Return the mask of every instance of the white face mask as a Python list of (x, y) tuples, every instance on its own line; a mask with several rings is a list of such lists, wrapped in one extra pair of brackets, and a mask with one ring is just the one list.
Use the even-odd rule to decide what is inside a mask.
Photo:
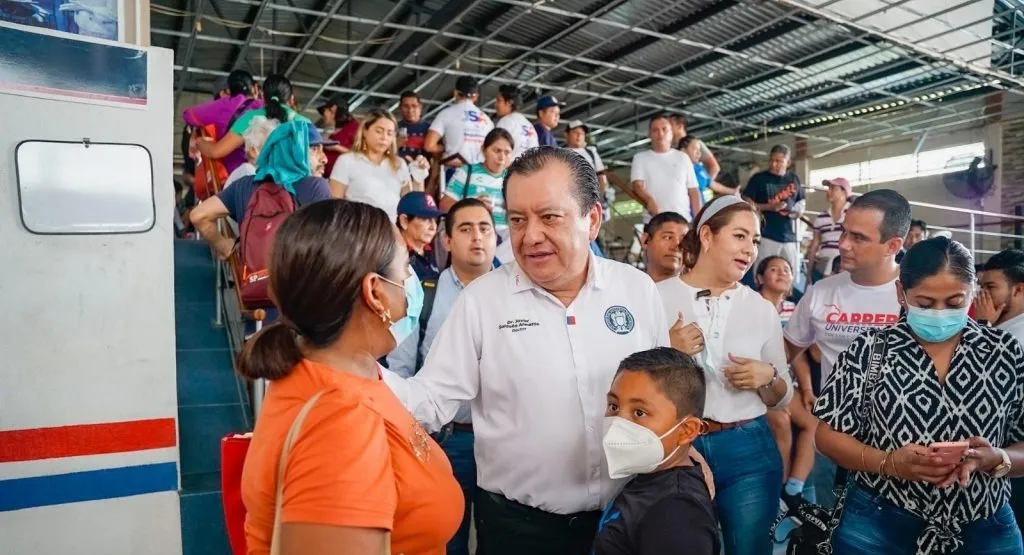
[(679, 450), (679, 446), (666, 456), (661, 440), (676, 430), (683, 420), (659, 437), (652, 430), (624, 418), (615, 416), (605, 416), (603, 424), (603, 446), (607, 461), (610, 477), (616, 479), (651, 472), (670, 458)]

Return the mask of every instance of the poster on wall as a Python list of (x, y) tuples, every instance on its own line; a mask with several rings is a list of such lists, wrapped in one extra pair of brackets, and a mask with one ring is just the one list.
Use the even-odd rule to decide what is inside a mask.
[(147, 104), (148, 53), (143, 49), (104, 40), (79, 36), (74, 38), (61, 32), (0, 22), (0, 92), (18, 95), (114, 106), (144, 108)]
[(0, 21), (52, 30), (82, 36), (118, 41), (124, 41), (125, 26), (124, 21), (124, 0), (0, 0)]

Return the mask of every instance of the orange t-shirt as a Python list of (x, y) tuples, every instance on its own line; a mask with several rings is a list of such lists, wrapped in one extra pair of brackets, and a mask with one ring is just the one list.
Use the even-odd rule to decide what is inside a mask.
[(272, 383), (257, 421), (242, 475), (242, 498), (247, 511), (245, 530), (249, 555), (267, 555), (273, 526), (277, 468), (284, 439), (302, 405), (319, 390), (326, 390), (309, 413), (287, 459), (282, 512), (282, 523), (307, 523), (392, 530), (392, 553), (410, 555), (444, 555), (446, 545), (461, 523), (464, 506), (462, 494), (445, 453), (413, 418), (382, 380), (364, 379), (305, 359), (285, 378)]

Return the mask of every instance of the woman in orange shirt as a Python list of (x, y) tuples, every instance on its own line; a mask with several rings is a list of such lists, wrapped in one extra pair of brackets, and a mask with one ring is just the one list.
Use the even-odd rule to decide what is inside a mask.
[(423, 292), (409, 265), (405, 244), (383, 210), (365, 204), (340, 200), (325, 200), (302, 208), (285, 220), (277, 232), (270, 262), (271, 292), (280, 310), (280, 320), (249, 340), (239, 359), (239, 371), (248, 378), (266, 378), (272, 382), (257, 421), (242, 476), (242, 496), (247, 512), (245, 531), (250, 555), (269, 554), (274, 526), (278, 467), (284, 441), (300, 410), (317, 392), (323, 392), (311, 407), (285, 460), (279, 544), (281, 555), (381, 555), (389, 545), (395, 555), (441, 555), (462, 520), (463, 498), (445, 454), (410, 415), (382, 380), (377, 362), (417, 327)]

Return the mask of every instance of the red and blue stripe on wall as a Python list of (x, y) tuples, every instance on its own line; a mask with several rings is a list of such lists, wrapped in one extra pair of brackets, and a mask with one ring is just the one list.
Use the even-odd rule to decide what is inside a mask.
[[(172, 418), (133, 421), (0, 431), (0, 464), (92, 455), (106, 455), (176, 447), (176, 421)], [(130, 466), (0, 480), (0, 512), (85, 501), (108, 499), (176, 490), (178, 485), (177, 464), (172, 461)]]

